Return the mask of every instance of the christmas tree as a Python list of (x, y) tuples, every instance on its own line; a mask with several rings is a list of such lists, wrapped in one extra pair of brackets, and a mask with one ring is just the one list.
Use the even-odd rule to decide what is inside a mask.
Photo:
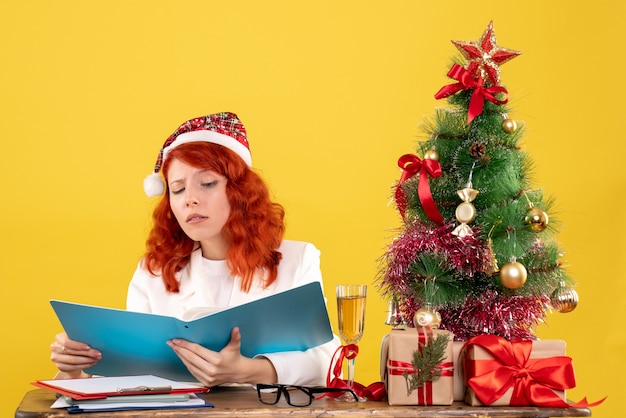
[(554, 237), (559, 233), (552, 216), (548, 217), (554, 202), (531, 184), (532, 161), (519, 145), (524, 133), (524, 125), (508, 117), (508, 91), (501, 85), (500, 66), (521, 53), (497, 46), (493, 25), (491, 22), (477, 42), (452, 41), (463, 57), (457, 57), (448, 74), (454, 82), (441, 88), (435, 95), (435, 99), (447, 99), (449, 107), (437, 109), (423, 124), (425, 139), (417, 145), (417, 155), (405, 154), (397, 162), (403, 172), (395, 188), (395, 202), (403, 221), (402, 227), (382, 257), (378, 280), (383, 295), (396, 302), (409, 325), (439, 327), (453, 332), (457, 340), (465, 340), (479, 334), (494, 334), (510, 340), (536, 338), (535, 329), (552, 309), (567, 313), (576, 307), (578, 297), (563, 266), (561, 250)]

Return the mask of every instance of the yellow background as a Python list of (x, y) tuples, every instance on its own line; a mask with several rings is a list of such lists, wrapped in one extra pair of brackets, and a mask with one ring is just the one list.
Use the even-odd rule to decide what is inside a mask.
[(610, 397), (592, 412), (596, 418), (619, 416), (624, 374), (625, 332), (624, 236), (625, 208), (623, 80), (625, 2), (599, 0), (574, 7), (571, 2), (532, 0), (523, 2), (407, 1), (124, 1), (5, 1), (0, 8), (0, 275), (2, 282), (0, 358), (0, 416), (11, 416), (32, 381), (53, 376), (48, 347), (60, 327), (47, 301), (52, 298), (123, 308), (127, 284), (143, 250), (153, 201), (143, 196), (142, 181), (152, 168), (162, 142), (183, 120), (225, 109), (239, 114), (248, 130), (255, 165), (270, 185), (276, 199), (287, 207), (288, 238), (312, 241), (322, 250), (322, 266), (333, 326), (335, 321), (334, 285), (344, 281), (370, 284), (365, 335), (357, 362), (357, 380), (366, 384), (378, 379), (379, 342), (388, 329), (384, 324), (386, 306), (374, 284), (378, 261), (400, 223), (390, 199), (391, 187), (398, 178), (397, 157), (415, 150), (420, 120), (444, 104), (432, 96), (444, 83), (451, 58), (458, 53), (449, 40), (477, 40), (493, 18), (499, 46), (523, 51), (523, 55), (502, 66), (502, 78), (509, 91), (514, 117), (528, 126), (523, 145), (535, 161), (535, 184), (558, 201), (551, 218), (562, 221), (559, 238), (582, 301), (572, 314), (552, 313), (538, 334), (545, 339), (566, 339), (577, 373), (577, 388), (567, 393), (570, 399)]

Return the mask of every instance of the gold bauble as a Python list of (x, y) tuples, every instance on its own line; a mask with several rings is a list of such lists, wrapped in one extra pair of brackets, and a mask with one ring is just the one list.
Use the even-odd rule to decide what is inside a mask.
[(501, 268), (499, 274), (501, 284), (505, 287), (509, 289), (515, 289), (519, 288), (524, 285), (527, 278), (527, 271), (525, 267), (521, 263), (514, 261), (504, 264)]
[(515, 131), (517, 128), (517, 124), (514, 120), (507, 118), (505, 119), (504, 119), (501, 125), (502, 129), (507, 133), (511, 133)]
[(525, 223), (529, 225), (531, 229), (536, 232), (540, 232), (546, 229), (549, 221), (548, 214), (541, 209), (536, 207), (532, 207), (527, 213), (525, 217)]
[(435, 148), (432, 148), (430, 149), (424, 153), (424, 159), (427, 159), (437, 161), (439, 160), (439, 155)]
[(563, 313), (567, 313), (573, 311), (577, 307), (578, 301), (578, 296), (577, 292), (573, 288), (565, 286), (559, 286), (551, 295), (550, 300), (552, 307), (559, 312)]
[(422, 307), (416, 311), (413, 318), (413, 323), (414, 327), (425, 327), (433, 329), (438, 329), (441, 323), (441, 315), (435, 310), (429, 307)]

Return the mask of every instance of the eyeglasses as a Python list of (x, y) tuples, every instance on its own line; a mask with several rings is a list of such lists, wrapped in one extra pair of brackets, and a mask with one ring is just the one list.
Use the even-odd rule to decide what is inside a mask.
[(259, 401), (267, 405), (273, 405), (278, 403), (282, 393), (288, 405), (296, 407), (305, 407), (311, 405), (312, 401), (316, 398), (316, 394), (335, 393), (350, 393), (358, 403), (359, 399), (354, 391), (346, 388), (310, 387), (290, 385), (272, 384), (257, 384), (257, 391)]

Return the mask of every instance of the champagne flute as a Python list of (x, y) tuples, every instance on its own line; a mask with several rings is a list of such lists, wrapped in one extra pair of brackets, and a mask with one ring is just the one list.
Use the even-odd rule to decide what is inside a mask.
[[(341, 284), (336, 286), (339, 333), (341, 338), (345, 344), (357, 344), (363, 336), (364, 327), (367, 285), (354, 284)], [(354, 390), (354, 372), (355, 358), (347, 359), (348, 367), (348, 376), (347, 383), (349, 389)]]

